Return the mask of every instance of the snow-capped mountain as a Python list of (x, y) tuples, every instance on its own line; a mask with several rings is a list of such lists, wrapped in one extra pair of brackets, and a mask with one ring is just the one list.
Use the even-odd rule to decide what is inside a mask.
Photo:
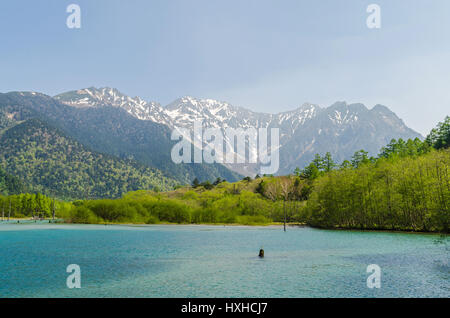
[(221, 102), (213, 99), (198, 99), (189, 96), (178, 99), (165, 107), (167, 113), (178, 126), (187, 127), (191, 127), (194, 121), (203, 120), (204, 127), (222, 128), (226, 128), (230, 127), (234, 128), (267, 127), (271, 120), (273, 115), (262, 113), (256, 113), (243, 108), (237, 107), (225, 102)]
[(55, 96), (54, 98), (68, 105), (81, 108), (86, 107), (100, 107), (109, 106), (122, 108), (135, 117), (142, 120), (149, 120), (170, 125), (171, 125), (171, 118), (166, 113), (159, 103), (153, 102), (147, 102), (139, 97), (130, 97), (123, 94), (116, 89), (107, 87), (98, 89), (93, 87), (74, 91), (72, 91)]
[[(420, 134), (407, 127), (398, 117), (385, 106), (377, 105), (370, 110), (362, 104), (348, 104), (344, 102), (338, 102), (328, 107), (323, 108), (317, 105), (306, 103), (294, 110), (275, 114), (260, 113), (212, 99), (200, 99), (188, 96), (176, 100), (165, 107), (155, 102), (147, 102), (138, 97), (132, 98), (121, 93), (117, 89), (105, 88), (89, 88), (57, 95), (55, 98), (64, 103), (75, 107), (95, 107), (110, 106), (122, 108), (135, 117), (142, 120), (148, 120), (167, 125), (171, 128), (180, 127), (192, 129), (195, 121), (202, 121), (204, 127), (210, 127), (223, 129), (230, 128), (279, 128), (280, 134), (280, 174), (292, 172), (297, 167), (303, 167), (311, 160), (316, 153), (323, 154), (329, 151), (338, 162), (349, 158), (356, 151), (363, 149), (369, 151), (371, 155), (376, 155), (382, 146), (386, 144), (393, 138), (421, 138)], [(226, 165), (241, 174), (252, 175), (256, 173), (257, 165), (240, 164)], [(254, 153), (258, 149), (248, 149)]]

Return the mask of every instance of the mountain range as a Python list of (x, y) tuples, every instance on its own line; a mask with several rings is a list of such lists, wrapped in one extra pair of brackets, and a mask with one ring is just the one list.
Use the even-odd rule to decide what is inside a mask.
[[(2, 148), (0, 155), (0, 166), (8, 173), (18, 177), (34, 190), (67, 199), (109, 197), (120, 197), (123, 193), (138, 189), (154, 189), (167, 190), (176, 185), (190, 184), (195, 177), (201, 180), (214, 180), (219, 177), (233, 182), (243, 177), (219, 164), (174, 164), (171, 159), (171, 150), (175, 142), (170, 139), (171, 131), (167, 126), (150, 121), (139, 120), (123, 109), (110, 106), (98, 108), (78, 108), (66, 105), (49, 96), (34, 92), (12, 92), (0, 95), (0, 143), (12, 146)], [(121, 187), (102, 192), (105, 183), (111, 185), (119, 176), (125, 178)], [(79, 153), (83, 154), (68, 162), (65, 154), (71, 149), (79, 149)], [(96, 158), (96, 167), (86, 168), (94, 162), (83, 160), (91, 155)], [(63, 141), (64, 146), (56, 147), (50, 141)], [(60, 171), (58, 180), (50, 178), (56, 170)], [(36, 127), (35, 120), (44, 125), (46, 129)], [(112, 164), (117, 168), (113, 171), (105, 169)], [(44, 131), (46, 138), (34, 138)], [(69, 184), (64, 188), (57, 185), (64, 181)], [(105, 180), (98, 179), (101, 173), (106, 173)], [(22, 125), (33, 128), (16, 130)], [(80, 187), (90, 189), (77, 192)], [(47, 157), (41, 155), (47, 152)]]
[[(312, 160), (315, 154), (324, 154), (329, 151), (335, 160), (340, 162), (351, 157), (354, 152), (364, 149), (372, 155), (377, 155), (380, 149), (394, 138), (412, 139), (417, 138), (423, 138), (420, 134), (407, 127), (399, 117), (385, 106), (377, 105), (370, 109), (362, 104), (348, 104), (344, 102), (337, 102), (328, 107), (324, 108), (314, 104), (306, 103), (291, 111), (272, 114), (255, 112), (223, 102), (212, 99), (199, 99), (188, 96), (178, 99), (163, 108), (158, 102), (146, 102), (138, 97), (129, 97), (112, 88), (87, 88), (58, 95), (54, 98), (65, 104), (79, 108), (101, 108), (107, 106), (111, 106), (125, 110), (131, 115), (141, 120), (160, 123), (172, 129), (179, 127), (192, 129), (195, 121), (202, 121), (205, 127), (219, 128), (223, 130), (229, 127), (234, 128), (280, 128), (280, 167), (279, 174), (289, 174), (297, 167), (302, 168)], [(243, 175), (253, 175), (257, 173), (258, 165), (240, 164), (228, 164), (227, 167)], [(257, 152), (256, 148), (247, 150)]]
[(13, 92), (0, 94), (0, 166), (6, 173), (17, 177), (33, 190), (69, 199), (92, 197), (119, 197), (125, 192), (137, 189), (169, 189), (178, 184), (186, 184), (195, 179), (212, 181), (219, 177), (233, 182), (247, 175), (255, 175), (258, 171), (258, 165), (240, 164), (174, 164), (171, 159), (171, 150), (176, 141), (171, 140), (171, 132), (175, 127), (192, 128), (194, 121), (202, 121), (204, 127), (225, 128), (280, 128), (280, 174), (291, 173), (297, 167), (303, 168), (318, 153), (330, 152), (338, 162), (349, 158), (356, 151), (364, 149), (374, 155), (393, 138), (421, 138), (420, 134), (407, 127), (402, 120), (385, 106), (377, 105), (370, 109), (361, 104), (350, 104), (339, 102), (325, 108), (312, 104), (304, 104), (291, 111), (274, 114), (260, 113), (212, 99), (200, 99), (188, 96), (178, 99), (166, 106), (137, 97), (130, 97), (112, 88), (91, 88), (67, 92), (53, 97), (35, 92)]

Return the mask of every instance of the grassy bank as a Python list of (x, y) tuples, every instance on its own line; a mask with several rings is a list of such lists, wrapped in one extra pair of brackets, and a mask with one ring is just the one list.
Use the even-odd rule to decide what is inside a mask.
[(69, 217), (72, 222), (77, 223), (130, 223), (153, 224), (169, 223), (182, 224), (229, 224), (252, 225), (266, 225), (281, 221), (282, 208), (279, 202), (272, 202), (261, 195), (252, 191), (250, 182), (243, 181), (232, 184), (223, 181), (210, 190), (202, 186), (194, 188), (187, 187), (168, 192), (160, 193), (152, 191), (140, 191), (129, 193), (119, 200), (98, 200), (76, 201)]

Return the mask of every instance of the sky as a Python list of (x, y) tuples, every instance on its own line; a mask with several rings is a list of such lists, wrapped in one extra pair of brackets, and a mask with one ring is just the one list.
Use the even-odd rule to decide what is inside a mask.
[[(67, 91), (89, 87), (113, 87), (130, 96), (136, 96), (165, 105), (182, 96), (216, 99), (259, 112), (275, 113), (295, 109), (307, 101), (325, 107), (337, 101), (360, 102), (370, 108), (377, 104), (387, 105), (410, 127), (425, 135), (450, 113), (450, 0), (369, 0), (271, 0), (75, 0), (1, 0), (0, 5), (0, 92), (17, 91), (38, 91), (52, 96)], [(368, 4), (377, 3), (381, 9), (381, 29), (369, 29), (366, 24)], [(81, 7), (81, 29), (68, 29), (66, 7), (73, 3)]]

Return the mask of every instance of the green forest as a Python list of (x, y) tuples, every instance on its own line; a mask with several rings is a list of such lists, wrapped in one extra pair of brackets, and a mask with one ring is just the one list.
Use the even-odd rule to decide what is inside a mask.
[(56, 200), (39, 193), (34, 194), (32, 193), (26, 193), (22, 194), (5, 196), (0, 196), (0, 210), (2, 219), (15, 218), (53, 218), (53, 212), (55, 212), (55, 217), (62, 218), (68, 218), (73, 207), (72, 203)]
[(393, 230), (435, 232), (449, 232), (450, 209), (450, 180), (449, 176), (450, 156), (450, 118), (448, 117), (423, 140), (393, 140), (379, 151), (378, 157), (370, 157), (365, 150), (357, 151), (350, 159), (338, 164), (333, 159), (330, 153), (319, 155), (304, 169), (297, 168), (290, 176), (265, 176), (247, 177), (238, 182), (230, 183), (219, 178), (213, 182), (194, 180), (191, 186), (178, 188), (172, 191), (161, 192), (156, 189), (129, 192), (116, 199), (80, 200), (71, 202), (53, 201), (49, 198), (38, 194), (25, 194), (0, 197), (0, 202), (9, 212), (9, 201), (13, 216), (40, 216), (50, 217), (55, 203), (57, 217), (76, 223), (138, 223), (147, 224), (168, 223), (191, 224), (207, 223), (216, 224), (244, 224), (248, 225), (280, 223), (286, 221), (290, 223), (300, 223), (322, 228), (337, 229)]
[(16, 177), (10, 175), (0, 168), (0, 193), (8, 195), (8, 194), (23, 193), (27, 192), (28, 190), (26, 186)]
[[(66, 135), (61, 131), (37, 119), (30, 119), (16, 125), (4, 132), (0, 139), (0, 166), (16, 178), (17, 182), (7, 182), (13, 187), (6, 193), (15, 194), (26, 192), (17, 185), (26, 181), (26, 186), (33, 191), (67, 200), (71, 200), (79, 198), (102, 198), (106, 197), (119, 198), (124, 193), (140, 189), (170, 190), (178, 184), (175, 180), (163, 176), (159, 170), (153, 169), (132, 160), (126, 160), (93, 151)], [(0, 172), (0, 188), (4, 178)]]
[[(195, 177), (204, 180), (221, 177), (233, 182), (239, 180), (243, 177), (220, 164), (175, 164), (171, 159), (171, 150), (176, 141), (171, 141), (171, 129), (165, 125), (135, 118), (125, 110), (117, 107), (79, 108), (66, 105), (53, 98), (40, 93), (22, 92), (13, 92), (4, 94), (0, 93), (0, 139), (5, 139), (4, 144), (9, 144), (11, 135), (14, 135), (13, 146), (1, 150), (0, 166), (7, 172), (20, 178), (28, 185), (31, 190), (66, 199), (107, 198), (118, 198), (125, 192), (140, 189), (149, 189), (158, 188), (163, 191), (172, 190), (174, 184), (188, 185)], [(78, 178), (73, 178), (75, 169), (80, 165), (84, 167), (84, 158), (71, 158), (73, 162), (65, 162), (66, 156), (59, 156), (71, 150), (70, 148), (83, 148), (80, 153), (89, 151), (109, 160), (100, 160), (100, 170), (91, 172), (84, 170)], [(57, 147), (49, 145), (46, 138), (38, 138), (29, 125), (36, 119), (47, 126), (50, 133), (64, 138), (65, 142)], [(43, 149), (52, 160), (52, 165), (35, 165), (32, 155), (36, 149)], [(54, 168), (58, 168), (58, 178), (46, 178), (45, 182), (39, 179), (40, 175), (52, 175)], [(123, 173), (124, 170), (137, 171), (137, 175), (133, 173), (130, 180), (126, 180), (127, 175)], [(108, 167), (107, 163), (112, 163), (114, 170), (103, 174), (104, 169)], [(23, 158), (15, 155), (23, 155), (26, 159), (26, 171), (22, 171)], [(98, 187), (94, 176), (103, 178)], [(87, 186), (85, 191), (79, 191), (80, 184)], [(64, 180), (64, 192), (60, 186), (65, 176), (70, 177)], [(139, 173), (147, 180), (140, 180)], [(15, 145), (26, 148), (26, 152)], [(148, 174), (141, 168), (147, 168)], [(30, 128), (25, 131), (24, 126)]]

